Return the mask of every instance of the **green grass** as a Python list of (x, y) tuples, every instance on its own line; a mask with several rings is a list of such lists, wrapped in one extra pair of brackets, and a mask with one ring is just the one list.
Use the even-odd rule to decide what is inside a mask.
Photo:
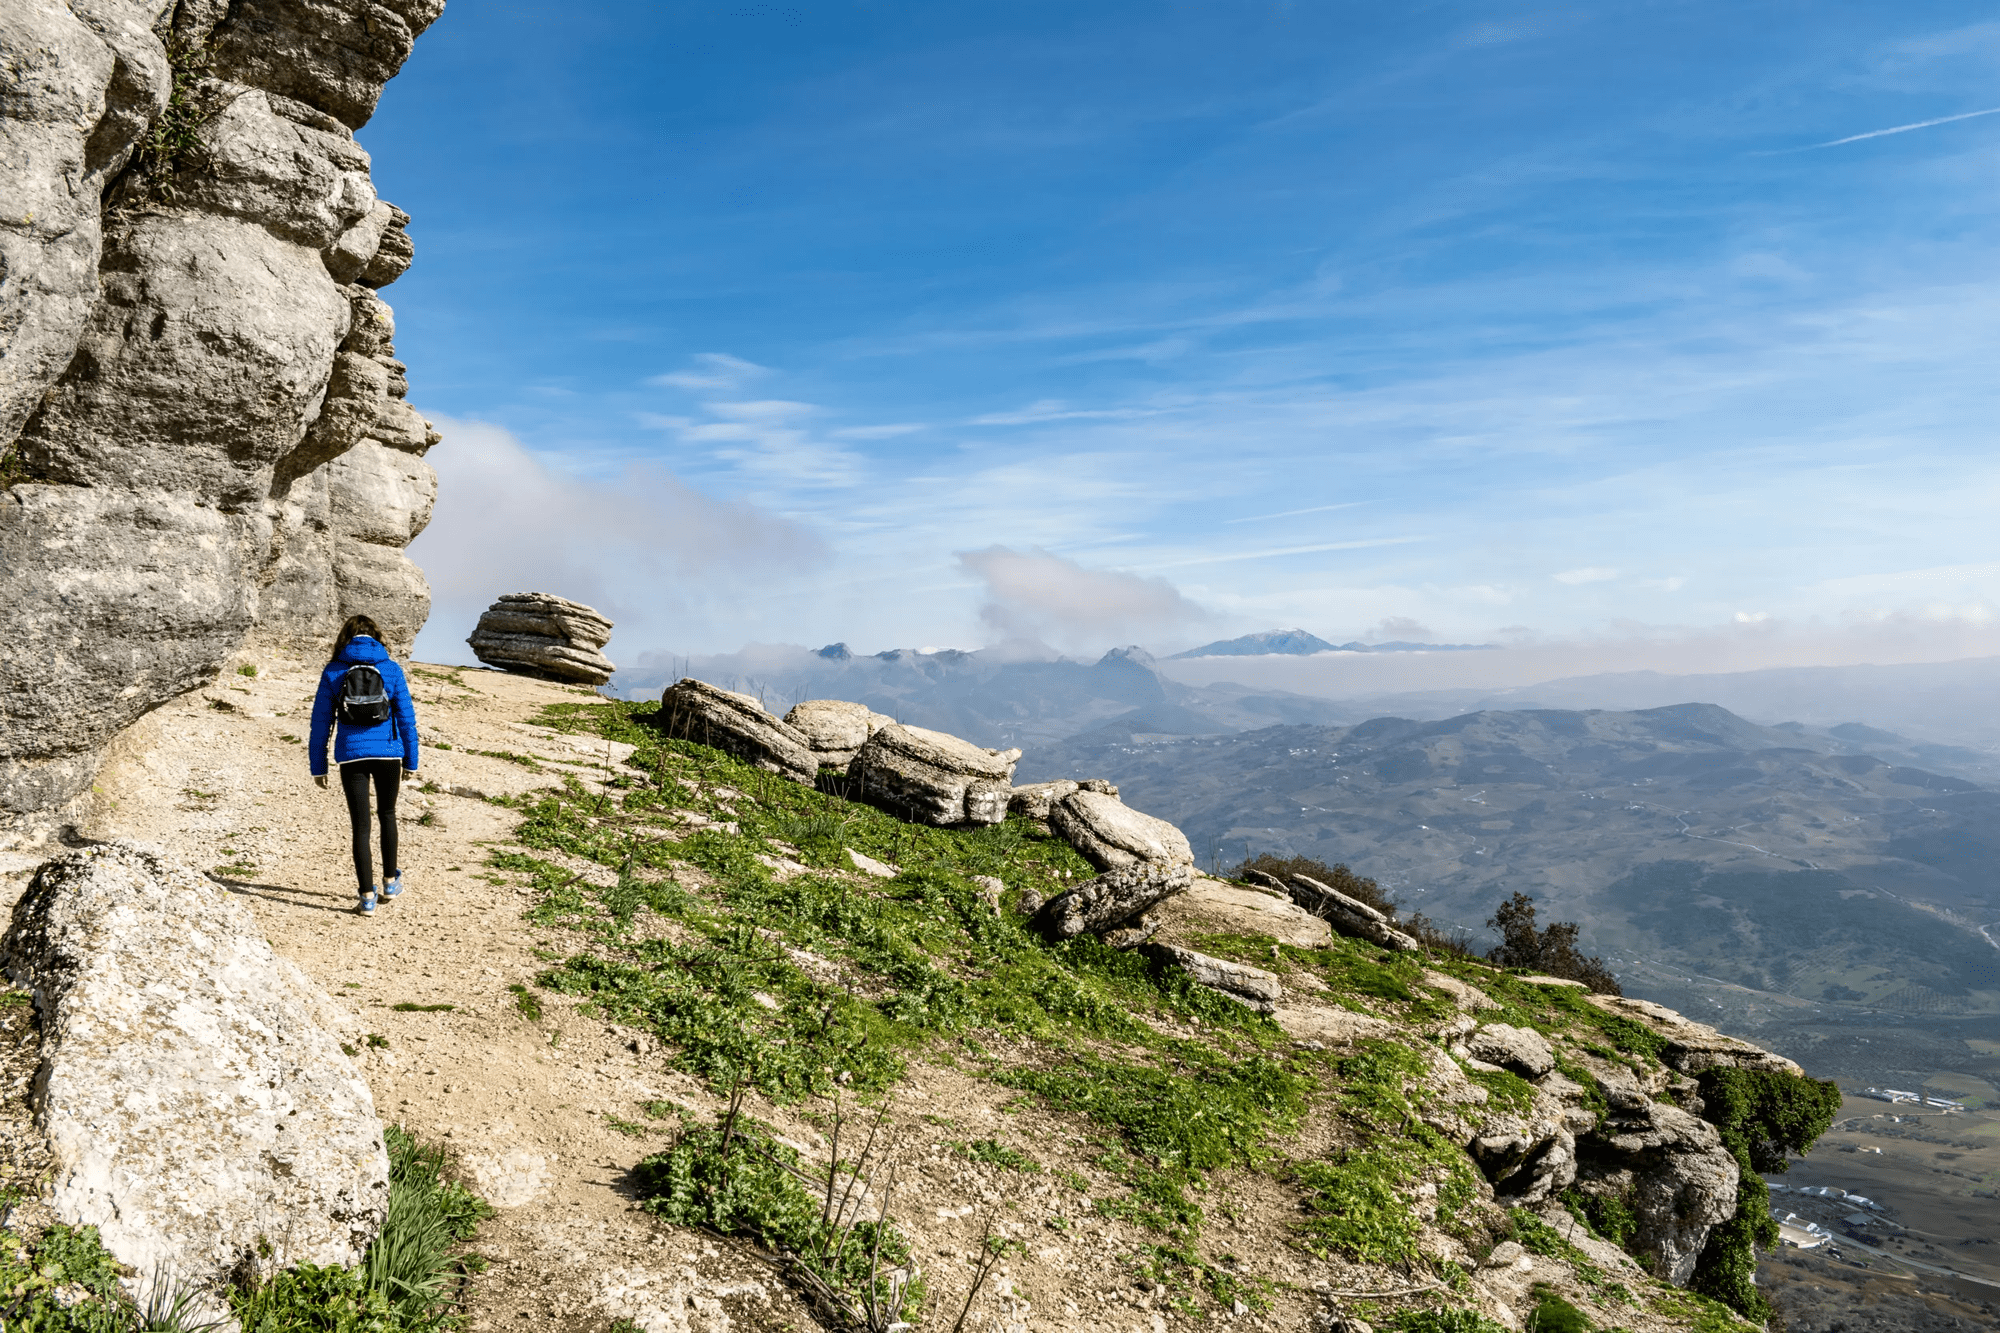
[(1029, 1173), (1039, 1173), (1042, 1169), (1040, 1164), (1032, 1158), (991, 1138), (962, 1143), (954, 1143), (954, 1148), (967, 1160), (1000, 1166), (1011, 1171)]
[(440, 1003), (424, 1004), (405, 1001), (389, 1006), (393, 1012), (418, 1013), (451, 1012), (456, 1010), (456, 1005), (448, 1003)]
[[(1430, 1061), (1401, 1042), (1364, 1041), (1344, 1056), (1296, 1051), (1275, 1024), (1184, 976), (1084, 938), (1053, 946), (971, 880), (998, 875), (1009, 905), (1026, 889), (1047, 897), (1092, 875), (1067, 843), (1019, 819), (977, 830), (928, 828), (761, 771), (704, 746), (663, 738), (647, 721), (657, 705), (584, 701), (550, 706), (535, 720), (562, 732), (616, 740), (636, 748), (611, 790), (587, 791), (579, 782), (503, 802), (518, 812), (520, 850), (489, 855), (489, 868), (531, 888), (530, 920), (571, 937), (530, 987), (510, 988), (524, 1017), (541, 1018), (536, 990), (571, 995), (584, 1017), (633, 1025), (660, 1036), (672, 1063), (719, 1091), (745, 1085), (780, 1103), (891, 1093), (915, 1059), (934, 1060), (1024, 1095), (1003, 1110), (1044, 1109), (1095, 1132), (1092, 1164), (1117, 1184), (1091, 1206), (1154, 1233), (1146, 1243), (1172, 1291), (1256, 1292), (1258, 1279), (1202, 1253), (1201, 1239), (1219, 1172), (1253, 1171), (1293, 1184), (1303, 1198), (1299, 1243), (1319, 1253), (1425, 1266), (1415, 1197), (1435, 1199), (1434, 1225), (1469, 1239), (1491, 1225), (1470, 1159), (1422, 1121)], [(1540, 1031), (1640, 1069), (1657, 1067), (1666, 1043), (1644, 1025), (1597, 1008), (1575, 989), (1535, 986), (1474, 960), (1394, 954), (1350, 938), (1309, 950), (1252, 935), (1207, 935), (1203, 951), (1325, 984), (1325, 999), (1416, 1027), (1456, 1012), (1422, 977), (1427, 965), (1478, 985), (1502, 1007), (1482, 1017)], [(773, 1159), (752, 1135), (728, 1149), (690, 1129), (655, 1164), (671, 1207), (705, 1225), (774, 1243), (785, 1212), (777, 1176), (750, 1187)], [(1351, 1145), (1310, 1163), (1284, 1160), (1284, 1139), (1316, 1108), (1343, 1121)], [(1534, 1089), (1511, 1073), (1474, 1075), (1495, 1110), (1528, 1111)], [(965, 1156), (1022, 1171), (1040, 1165), (994, 1139), (956, 1145)], [(900, 868), (892, 881), (852, 876), (848, 848)], [(1589, 1072), (1564, 1057), (1559, 1066), (1601, 1108), (1603, 1093)], [(781, 881), (758, 857), (787, 857), (807, 869)], [(1515, 1219), (1524, 1241), (1548, 1245), (1546, 1223)], [(588, 877), (567, 869), (580, 857), (615, 873)], [(1083, 1194), (1084, 1178), (1058, 1167), (1051, 1176)], [(1440, 1330), (1468, 1312), (1427, 1311)], [(1612, 1233), (1620, 1224), (1607, 1205), (1591, 1205)]]
[(448, 1175), (449, 1160), (441, 1149), (422, 1145), (395, 1124), (384, 1129), (390, 1164), (390, 1195), (385, 1223), (357, 1269), (306, 1264), (280, 1271), (234, 1295), (231, 1304), (246, 1333), (454, 1333), (465, 1324), (456, 1307), (460, 1281), (484, 1268), (484, 1261), (462, 1250), (493, 1209)]

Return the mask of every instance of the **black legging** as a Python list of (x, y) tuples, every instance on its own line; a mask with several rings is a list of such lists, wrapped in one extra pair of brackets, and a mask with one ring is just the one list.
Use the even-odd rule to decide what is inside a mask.
[(370, 810), (368, 789), (370, 778), (374, 780), (376, 808), (380, 819), (382, 860), (386, 878), (394, 878), (399, 871), (395, 802), (401, 778), (401, 762), (392, 758), (344, 762), (340, 767), (341, 783), (350, 816), (353, 856), (360, 894), (365, 895), (375, 890), (370, 856), (369, 833)]

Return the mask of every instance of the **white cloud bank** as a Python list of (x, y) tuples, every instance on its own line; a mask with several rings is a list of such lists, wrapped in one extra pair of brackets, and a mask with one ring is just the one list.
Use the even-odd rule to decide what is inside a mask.
[(821, 541), (802, 526), (743, 502), (717, 500), (692, 489), (658, 466), (634, 465), (615, 484), (574, 477), (551, 468), (500, 426), (434, 417), (444, 441), (427, 457), (440, 476), (439, 500), (431, 524), (409, 550), (433, 587), (433, 613), (417, 643), (420, 659), (445, 662), (472, 662), (465, 640), (485, 606), (504, 592), (545, 591), (593, 605), (619, 623), (618, 636), (648, 645), (709, 629), (718, 618), (742, 624), (742, 606), (756, 585), (786, 571), (801, 570), (825, 557)]
[(1038, 548), (1020, 551), (997, 545), (980, 550), (958, 552), (959, 566), (985, 583), (986, 599), (980, 611), (981, 622), (1005, 642), (1042, 644), (1087, 652), (1129, 642), (1158, 642), (1164, 638), (1176, 639), (1213, 620), (1211, 614), (1164, 579), (1117, 571), (1086, 568), (1074, 561)]

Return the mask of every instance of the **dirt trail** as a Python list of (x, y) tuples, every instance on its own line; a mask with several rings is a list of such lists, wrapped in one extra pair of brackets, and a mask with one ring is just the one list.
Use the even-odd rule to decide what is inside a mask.
[[(602, 1329), (621, 1316), (654, 1333), (817, 1327), (800, 1303), (756, 1260), (635, 1212), (623, 1178), (633, 1162), (662, 1143), (622, 1135), (606, 1120), (643, 1121), (638, 1103), (666, 1099), (707, 1114), (714, 1101), (686, 1078), (630, 1048), (632, 1034), (581, 1019), (553, 996), (540, 1023), (521, 1015), (509, 986), (526, 984), (566, 942), (521, 921), (526, 892), (484, 865), (489, 849), (507, 846), (518, 815), (481, 798), (558, 784), (565, 771), (592, 785), (616, 757), (525, 723), (548, 703), (573, 701), (589, 692), (494, 673), (418, 667), (411, 674), (424, 744), (421, 776), (433, 792), (406, 783), (398, 807), (407, 893), (366, 920), (358, 916), (340, 789), (320, 791), (308, 777), (305, 744), (317, 667), (260, 658), (256, 677), (234, 674), (151, 715), (123, 740), (98, 781), (99, 812), (78, 830), (87, 837), (155, 841), (218, 879), (254, 911), (272, 943), (349, 1009), (352, 1045), (383, 1117), (455, 1146), (484, 1195), (501, 1208), (477, 1246), (494, 1264), (470, 1289), (474, 1329)], [(424, 1013), (393, 1006), (453, 1006)], [(536, 765), (481, 754), (510, 753)]]

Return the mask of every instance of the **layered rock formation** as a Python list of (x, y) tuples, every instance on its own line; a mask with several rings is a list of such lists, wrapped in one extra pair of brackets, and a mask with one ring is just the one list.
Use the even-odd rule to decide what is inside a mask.
[(248, 911), (191, 869), (133, 844), (106, 844), (67, 854), (44, 865), (17, 907), (4, 946), (8, 973), (33, 992), (44, 1034), (33, 1102), (54, 1159), (53, 1208), (70, 1225), (96, 1225), (107, 1248), (145, 1283), (171, 1278), (217, 1293), (267, 1245), (283, 1245), (283, 1263), (356, 1264), (383, 1221), (389, 1193), (388, 1158), (369, 1090), (340, 1047), (341, 1014), (293, 963), (275, 955)]
[(428, 521), (436, 480), (421, 457), (437, 437), (405, 400), (390, 308), (375, 294), (410, 263), (405, 216), (374, 195), (367, 156), (353, 136), (443, 0), (390, 0), (362, 7), (289, 0), (77, 0), (25, 0), (0, 9), (0, 39), (11, 59), (0, 114), (0, 600), (8, 606), (13, 647), (0, 667), (0, 815), (56, 807), (86, 786), (107, 740), (147, 710), (206, 681), (247, 641), (322, 650), (345, 615), (366, 611), (405, 650), (428, 613), (428, 586), (401, 551)]
[(811, 786), (817, 775), (818, 763), (805, 736), (788, 723), (771, 715), (756, 698), (687, 678), (665, 689), (656, 721), (668, 736), (710, 746), (734, 755), (758, 767)]
[(1371, 905), (1338, 891), (1318, 880), (1302, 875), (1295, 875), (1286, 887), (1293, 901), (1306, 910), (1323, 919), (1342, 934), (1364, 939), (1394, 951), (1414, 951), (1420, 947), (1414, 938), (1395, 928), (1387, 915)]
[(467, 641), (481, 662), (515, 673), (593, 686), (606, 685), (616, 668), (603, 653), (615, 625), (589, 606), (541, 592), (503, 595), (484, 612)]
[(808, 700), (795, 705), (783, 719), (805, 737), (820, 767), (846, 770), (869, 738), (883, 728), (894, 724), (894, 719), (874, 711), (859, 703), (837, 700)]
[(885, 807), (911, 821), (943, 826), (966, 823), (995, 825), (1006, 819), (1012, 790), (1011, 776), (1021, 751), (984, 749), (945, 733), (904, 725), (891, 725), (878, 730), (859, 748), (848, 770), (863, 799)]

